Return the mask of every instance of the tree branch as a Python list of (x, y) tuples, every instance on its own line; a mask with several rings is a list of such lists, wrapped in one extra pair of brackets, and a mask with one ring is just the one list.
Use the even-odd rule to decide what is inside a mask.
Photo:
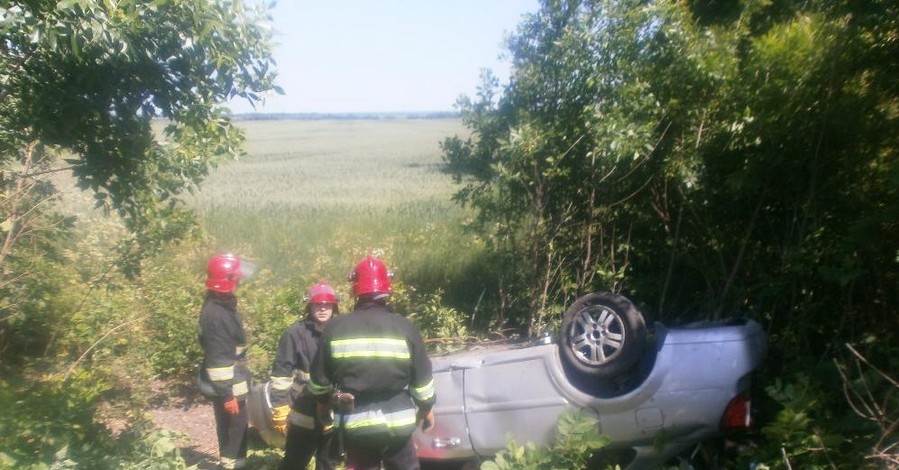
[(124, 327), (143, 320), (143, 318), (137, 318), (119, 325), (109, 330), (100, 338), (91, 345), (69, 368), (64, 376), (63, 381), (65, 382), (78, 364), (97, 346), (105, 339), (113, 333)]

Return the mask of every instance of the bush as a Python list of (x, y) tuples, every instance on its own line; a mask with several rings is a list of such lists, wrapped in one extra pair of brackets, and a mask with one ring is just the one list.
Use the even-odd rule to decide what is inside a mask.
[[(776, 379), (765, 389), (774, 409), (762, 428), (763, 439), (747, 458), (769, 469), (808, 468), (895, 468), (899, 461), (895, 450), (897, 443), (895, 424), (899, 418), (899, 387), (896, 380), (865, 361), (864, 357), (845, 355), (844, 359), (821, 363), (808, 369), (811, 373), (802, 372)], [(886, 359), (895, 364), (895, 352)], [(891, 350), (878, 345), (876, 349)], [(847, 345), (848, 351), (856, 350)]]
[(606, 437), (599, 434), (597, 418), (570, 410), (562, 415), (559, 420), (556, 439), (548, 449), (541, 449), (532, 443), (520, 445), (510, 438), (505, 450), (496, 455), (493, 461), (484, 462), (481, 466), (481, 470), (545, 470), (549, 469), (570, 470), (587, 469), (592, 455), (597, 450), (607, 445), (611, 441)]
[(114, 469), (143, 469), (174, 470), (187, 468), (175, 444), (177, 436), (168, 432), (154, 430), (147, 421), (138, 418), (117, 436), (98, 420), (98, 407), (104, 393), (109, 390), (106, 380), (98, 374), (82, 371), (73, 373), (67, 381), (51, 378), (27, 381), (22, 379), (0, 380), (0, 402), (7, 404), (0, 419), (0, 468), (52, 469), (81, 468)]

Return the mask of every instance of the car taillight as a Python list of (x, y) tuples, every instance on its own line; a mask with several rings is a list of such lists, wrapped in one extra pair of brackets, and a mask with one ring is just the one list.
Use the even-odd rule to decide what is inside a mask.
[(732, 430), (749, 428), (751, 424), (751, 400), (748, 392), (743, 392), (734, 397), (729, 403), (724, 412), (721, 422), (721, 430)]

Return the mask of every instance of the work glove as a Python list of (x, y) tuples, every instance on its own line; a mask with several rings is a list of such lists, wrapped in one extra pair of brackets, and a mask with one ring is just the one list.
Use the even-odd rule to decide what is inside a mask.
[(273, 428), (277, 430), (281, 433), (286, 435), (287, 431), (287, 417), (290, 409), (289, 405), (283, 405), (283, 406), (272, 407), (272, 414), (271, 423)]
[(233, 416), (239, 415), (240, 411), (239, 404), (236, 398), (232, 396), (224, 401), (223, 404), (225, 411), (229, 414)]

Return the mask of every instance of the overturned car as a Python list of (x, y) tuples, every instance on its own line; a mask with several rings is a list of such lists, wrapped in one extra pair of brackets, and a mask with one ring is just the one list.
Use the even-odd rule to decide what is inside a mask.
[(603, 462), (620, 464), (624, 469), (655, 468), (677, 456), (698, 457), (690, 454), (700, 443), (750, 425), (750, 375), (762, 360), (766, 347), (766, 336), (757, 322), (741, 319), (671, 328), (656, 325), (650, 342), (643, 316), (626, 297), (608, 293), (593, 293), (580, 298), (566, 310), (559, 339), (512, 349), (473, 351), (432, 358), (438, 400), (435, 408), (436, 426), (427, 432), (416, 431), (414, 439), (423, 466), (437, 461), (475, 463), (504, 449), (510, 437), (520, 444), (528, 442), (547, 446), (555, 437), (559, 417), (570, 408), (594, 416), (600, 432), (612, 440), (602, 451)]
[[(527, 344), (466, 351), (432, 358), (437, 398), (435, 408), (436, 426), (426, 432), (416, 431), (414, 440), (422, 466), (476, 468), (477, 463), (503, 450), (510, 438), (521, 444), (549, 445), (555, 437), (559, 418), (568, 410), (590, 414), (611, 443), (596, 454), (599, 462), (618, 464), (627, 469), (656, 468), (676, 457), (696, 458), (701, 445), (731, 431), (750, 427), (750, 377), (764, 356), (767, 338), (759, 324), (746, 318), (668, 328), (657, 323), (650, 333), (642, 315), (630, 300), (613, 293), (592, 293), (578, 299), (565, 313), (558, 339), (546, 338)], [(270, 404), (265, 384), (252, 389), (249, 404), (250, 421), (269, 445), (283, 445), (283, 437), (270, 426)]]

